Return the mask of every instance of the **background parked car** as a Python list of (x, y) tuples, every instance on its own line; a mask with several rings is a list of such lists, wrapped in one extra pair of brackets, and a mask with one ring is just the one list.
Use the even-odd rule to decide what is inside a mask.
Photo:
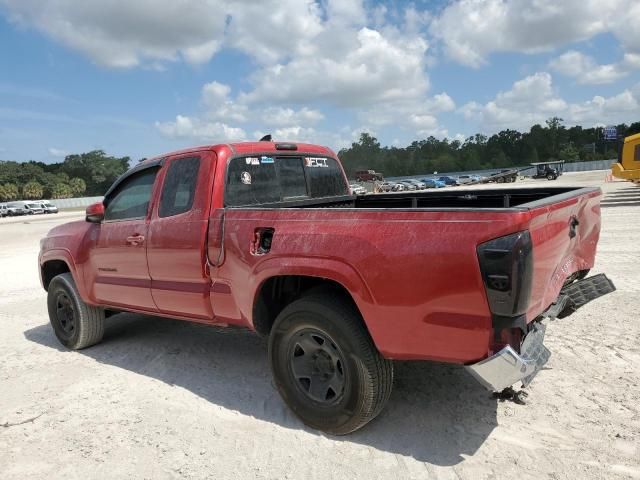
[(458, 183), (462, 185), (462, 184), (466, 184), (476, 182), (481, 180), (481, 177), (477, 175), (462, 175), (458, 177)]
[(375, 172), (374, 170), (361, 170), (355, 172), (356, 180), (360, 182), (375, 181), (383, 181), (383, 174), (379, 172)]
[(28, 209), (26, 209), (22, 203), (8, 203), (7, 205), (6, 203), (7, 211), (7, 215), (10, 216), (16, 216), (25, 215), (29, 213)]
[(423, 190), (427, 188), (426, 184), (424, 182), (414, 179), (405, 179), (407, 180), (403, 180), (403, 182), (407, 182), (416, 186), (416, 190)]
[(426, 188), (441, 188), (446, 187), (445, 183), (433, 178), (426, 178), (421, 180), (424, 184), (425, 182)]
[(45, 214), (54, 213), (58, 213), (58, 208), (53, 204), (49, 202), (45, 201), (40, 201), (35, 203), (40, 204), (43, 209)]
[(379, 185), (381, 190), (385, 192), (397, 192), (404, 191), (406, 187), (402, 184), (394, 182), (385, 181)]
[(358, 184), (350, 184), (350, 189), (352, 194), (357, 195), (362, 195), (367, 193), (367, 189), (362, 186)]
[(40, 203), (26, 203), (23, 207), (27, 209), (29, 215), (39, 214), (43, 214), (45, 213), (44, 209)]
[(8, 213), (6, 205), (0, 205), (0, 218), (7, 216)]
[(458, 181), (454, 178), (449, 176), (441, 176), (436, 179), (437, 180), (446, 184), (444, 185), (451, 186), (456, 186), (458, 185)]
[(398, 183), (404, 186), (404, 190), (413, 191), (417, 190), (417, 189), (416, 185), (406, 180), (401, 180), (396, 183)]

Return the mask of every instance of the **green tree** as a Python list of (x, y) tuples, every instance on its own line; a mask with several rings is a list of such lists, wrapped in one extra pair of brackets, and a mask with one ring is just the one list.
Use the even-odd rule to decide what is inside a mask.
[(118, 157), (108, 156), (102, 149), (80, 154), (68, 155), (61, 166), (60, 171), (72, 178), (80, 178), (84, 180), (86, 184), (86, 193), (89, 195), (102, 195), (116, 179), (129, 168), (129, 157)]
[(25, 199), (39, 199), (43, 198), (44, 189), (42, 185), (36, 181), (33, 180), (26, 183), (22, 186), (22, 194)]
[(640, 122), (634, 122), (627, 128), (625, 132), (625, 136), (629, 136), (640, 133)]
[(567, 162), (574, 162), (580, 160), (580, 152), (571, 144), (567, 144), (560, 150), (558, 158)]
[(84, 180), (80, 178), (74, 178), (69, 181), (69, 185), (71, 192), (71, 194), (75, 197), (81, 196), (86, 190), (86, 184)]
[(0, 186), (0, 201), (6, 201), (17, 200), (19, 195), (19, 190), (17, 185), (12, 183), (5, 183)]
[(51, 197), (55, 199), (70, 198), (72, 195), (71, 189), (68, 184), (62, 183), (58, 183), (54, 186)]

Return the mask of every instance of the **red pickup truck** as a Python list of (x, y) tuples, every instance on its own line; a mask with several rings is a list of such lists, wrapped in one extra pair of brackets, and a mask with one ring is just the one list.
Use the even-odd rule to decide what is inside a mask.
[(375, 418), (390, 396), (393, 379), (393, 360), (431, 360), (461, 364), (489, 390), (499, 391), (520, 381), (526, 386), (547, 360), (542, 319), (566, 316), (584, 303), (615, 289), (604, 275), (584, 278), (593, 265), (600, 228), (600, 189), (566, 187), (447, 190), (352, 196), (341, 164), (330, 149), (309, 144), (256, 142), (194, 148), (141, 162), (117, 180), (100, 203), (87, 207), (86, 220), (57, 226), (42, 240), (39, 262), (42, 285), (47, 292), (50, 321), (58, 339), (71, 350), (85, 348), (102, 340), (106, 317), (125, 310), (209, 324), (247, 327), (269, 338), (268, 360), (279, 392), (293, 411), (308, 425), (337, 435), (352, 432)]

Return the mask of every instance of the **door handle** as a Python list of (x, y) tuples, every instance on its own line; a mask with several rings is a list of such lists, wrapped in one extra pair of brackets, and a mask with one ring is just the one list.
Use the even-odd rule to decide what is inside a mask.
[(275, 230), (272, 228), (255, 228), (254, 235), (250, 245), (250, 253), (253, 255), (263, 255), (269, 252), (271, 248), (274, 232)]
[(126, 242), (132, 246), (136, 246), (144, 242), (145, 238), (144, 236), (140, 235), (135, 235), (127, 237)]

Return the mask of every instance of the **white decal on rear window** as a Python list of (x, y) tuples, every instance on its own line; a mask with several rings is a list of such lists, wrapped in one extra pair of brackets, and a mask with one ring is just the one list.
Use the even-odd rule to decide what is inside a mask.
[(305, 162), (305, 166), (308, 167), (323, 167), (328, 168), (329, 166), (327, 162), (327, 159), (322, 157), (306, 157), (304, 158)]

